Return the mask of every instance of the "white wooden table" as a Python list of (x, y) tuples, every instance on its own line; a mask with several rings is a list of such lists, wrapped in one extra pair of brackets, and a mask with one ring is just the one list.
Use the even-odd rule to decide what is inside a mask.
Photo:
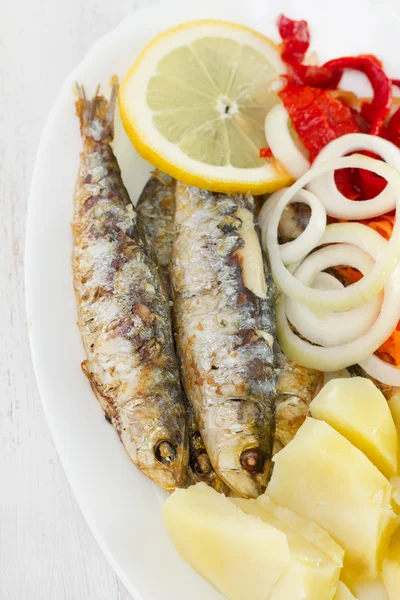
[[(36, 148), (48, 112), (65, 77), (82, 58), (94, 40), (115, 26), (132, 11), (160, 0), (0, 0), (0, 279), (0, 600), (127, 600), (131, 598), (113, 572), (97, 546), (81, 514), (67, 482), (51, 439), (35, 384), (27, 341), (23, 284), (23, 260), (26, 205)], [(400, 14), (400, 0), (374, 0), (383, 4), (388, 4)]]

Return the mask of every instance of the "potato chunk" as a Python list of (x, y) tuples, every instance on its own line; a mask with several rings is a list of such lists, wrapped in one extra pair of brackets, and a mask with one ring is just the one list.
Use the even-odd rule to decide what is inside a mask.
[(163, 516), (171, 538), (181, 556), (200, 574), (231, 600), (266, 600), (278, 579), (283, 575), (290, 565), (290, 553), (286, 535), (281, 531), (253, 516), (245, 514), (238, 506), (202, 482), (185, 490), (177, 489), (165, 502), (163, 508)]
[[(354, 586), (354, 591), (357, 595), (358, 600), (390, 600), (385, 587), (384, 583), (380, 577), (373, 580), (361, 582)], [(397, 595), (396, 600), (400, 597)]]
[(324, 528), (345, 551), (344, 568), (346, 572), (346, 577), (352, 581), (376, 578), (388, 544), (388, 539), (394, 529), (396, 520), (390, 505), (392, 486), (363, 453), (325, 422), (307, 418), (292, 441), (274, 457), (275, 464), (271, 480), (266, 493), (277, 503), (287, 507)]
[(399, 441), (400, 431), (400, 391), (397, 391), (392, 395), (388, 401), (388, 405), (391, 412), (394, 423), (397, 431), (398, 441), (398, 453), (397, 457), (398, 465), (398, 472), (400, 469), (400, 445)]
[(398, 529), (393, 536), (390, 542), (388, 553), (383, 562), (382, 575), (385, 586), (390, 600), (399, 600), (400, 596), (400, 529)]
[(341, 379), (333, 379), (326, 384), (312, 402), (310, 408), (312, 416), (329, 424), (363, 452), (380, 470), (389, 479), (397, 473), (397, 434), (395, 425), (387, 402), (381, 391), (368, 379), (360, 377)]
[(334, 600), (357, 600), (355, 597), (348, 588), (342, 581), (339, 581), (337, 586), (336, 595), (334, 596)]
[(327, 600), (332, 600), (335, 594), (343, 561), (344, 552), (332, 539), (329, 535), (317, 525), (300, 517), (290, 510), (276, 505), (271, 499), (264, 495), (256, 500), (233, 499), (231, 500), (245, 512), (258, 517), (263, 521), (283, 532), (287, 537), (290, 552), (291, 562), (290, 567), (274, 586), (268, 600)]

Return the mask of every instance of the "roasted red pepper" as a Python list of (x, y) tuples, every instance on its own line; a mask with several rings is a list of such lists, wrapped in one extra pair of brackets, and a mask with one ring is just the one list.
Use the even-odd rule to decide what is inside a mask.
[(390, 111), (392, 102), (391, 85), (390, 80), (384, 72), (377, 58), (370, 55), (362, 55), (354, 57), (345, 57), (328, 61), (323, 67), (328, 68), (334, 76), (335, 72), (342, 74), (344, 70), (349, 69), (360, 71), (368, 77), (374, 92), (374, 97), (372, 103), (364, 103), (361, 108), (361, 116), (365, 118), (370, 125), (370, 134), (379, 135), (383, 124)]
[(310, 35), (307, 22), (303, 20), (299, 21), (289, 19), (282, 14), (278, 19), (278, 26), (279, 32), (283, 41), (281, 55), (282, 59), (289, 67), (289, 76), (292, 81), (301, 85), (307, 85), (315, 87), (325, 87), (336, 88), (342, 74), (333, 76), (331, 71), (322, 67), (306, 65), (301, 64), (309, 47), (310, 41)]
[(390, 81), (382, 69), (382, 63), (373, 55), (362, 55), (354, 57), (345, 57), (332, 60), (319, 67), (303, 65), (304, 56), (309, 46), (310, 36), (306, 21), (293, 21), (281, 15), (278, 20), (278, 26), (283, 42), (282, 58), (289, 66), (289, 78), (293, 83), (315, 87), (335, 89), (340, 80), (345, 69), (350, 69), (360, 71), (368, 77), (374, 92), (374, 100), (370, 103), (364, 103), (361, 109), (361, 114), (369, 124), (369, 133), (379, 135), (384, 121), (390, 112), (392, 98)]
[(324, 147), (332, 140), (344, 134), (360, 132), (351, 109), (322, 89), (305, 86), (300, 86), (289, 83), (279, 94), (287, 111), (300, 138), (310, 154), (311, 163), (320, 151)]
[[(387, 138), (398, 147), (400, 148), (400, 107), (392, 116), (388, 124), (387, 131)], [(400, 80), (393, 79), (391, 83), (400, 89)]]
[(352, 200), (356, 200), (360, 199), (360, 191), (359, 178), (357, 170), (351, 169), (340, 169), (334, 172), (334, 176), (335, 182), (338, 189), (345, 197)]
[(398, 147), (400, 148), (400, 109), (398, 109), (393, 115), (390, 120), (388, 124), (387, 132), (387, 136), (390, 141)]
[(272, 152), (270, 148), (266, 147), (260, 149), (259, 156), (261, 158), (271, 158), (272, 156)]
[(286, 64), (295, 65), (300, 64), (303, 60), (305, 54), (309, 47), (310, 41), (310, 35), (308, 25), (305, 20), (298, 21), (287, 18), (283, 14), (278, 17), (277, 25), (283, 42), (283, 48), (281, 52), (282, 59)]

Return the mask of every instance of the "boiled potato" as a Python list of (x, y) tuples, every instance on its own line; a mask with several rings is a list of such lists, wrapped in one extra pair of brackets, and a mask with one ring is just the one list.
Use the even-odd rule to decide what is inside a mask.
[[(394, 423), (397, 431), (398, 439), (399, 441), (400, 431), (400, 390), (392, 395), (388, 401), (388, 405), (391, 412)], [(400, 443), (398, 443), (398, 470), (400, 470)]]
[(266, 493), (278, 504), (288, 507), (302, 516), (317, 523), (328, 532), (345, 551), (344, 567), (348, 580), (374, 579), (377, 575), (388, 544), (388, 540), (395, 527), (396, 518), (390, 506), (392, 486), (366, 456), (327, 423), (308, 417), (292, 441), (274, 457), (275, 464), (272, 476)]
[[(343, 561), (343, 551), (332, 539), (328, 534), (316, 525), (300, 517), (291, 511), (278, 506), (268, 497), (263, 496), (256, 500), (230, 499), (246, 513), (258, 517), (263, 521), (283, 532), (287, 537), (291, 560), (290, 567), (274, 586), (268, 600), (326, 600), (332, 600), (335, 594)], [(315, 546), (310, 540), (316, 541)]]
[(357, 600), (355, 597), (348, 588), (343, 582), (339, 581), (335, 597), (334, 595), (334, 600)]
[(383, 562), (382, 574), (384, 583), (390, 600), (400, 600), (400, 529), (398, 529), (392, 537), (387, 555)]
[(297, 534), (301, 536), (320, 550), (335, 563), (343, 565), (344, 551), (333, 539), (327, 532), (314, 522), (308, 520), (291, 510), (275, 503), (265, 493), (256, 500), (279, 520), (282, 526), (286, 531), (295, 530)]
[[(371, 581), (360, 582), (354, 586), (354, 590), (359, 600), (390, 600), (386, 589), (384, 583), (381, 578), (377, 578)], [(395, 600), (399, 600), (399, 595), (397, 595)]]
[(363, 452), (380, 470), (389, 479), (397, 473), (397, 434), (394, 422), (387, 401), (381, 392), (370, 380), (360, 377), (342, 379), (333, 379), (326, 384), (312, 402), (310, 408), (312, 416), (329, 424)]
[(275, 584), (290, 566), (290, 553), (287, 538), (283, 532), (253, 516), (245, 513), (237, 506), (225, 497), (202, 482), (185, 490), (177, 489), (165, 502), (163, 508), (163, 516), (171, 538), (181, 556), (200, 574), (231, 600), (266, 600)]
[(394, 510), (398, 513), (400, 512), (400, 476), (396, 476), (391, 478), (390, 483), (392, 484), (393, 488), (392, 494), (393, 506)]

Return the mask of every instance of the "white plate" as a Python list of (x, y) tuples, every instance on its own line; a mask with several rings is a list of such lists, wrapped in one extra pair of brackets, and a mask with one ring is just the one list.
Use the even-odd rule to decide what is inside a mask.
[[(322, 60), (346, 54), (375, 53), (384, 60), (387, 74), (400, 77), (400, 62), (398, 58), (400, 23), (395, 17), (362, 0), (203, 0), (197, 3), (186, 1), (168, 3), (131, 15), (117, 28), (96, 43), (82, 62), (66, 81), (46, 124), (39, 148), (30, 195), (26, 249), (26, 293), (33, 359), (39, 388), (55, 444), (76, 497), (95, 537), (114, 568), (136, 600), (216, 600), (221, 597), (180, 559), (168, 537), (160, 515), (164, 495), (131, 464), (114, 430), (106, 422), (80, 366), (84, 353), (77, 327), (70, 259), (72, 242), (70, 224), (72, 217), (72, 200), (81, 142), (74, 110), (72, 87), (75, 80), (84, 83), (90, 94), (99, 82), (106, 91), (111, 74), (123, 75), (144, 45), (158, 32), (186, 20), (201, 18), (220, 18), (246, 24), (278, 40), (275, 21), (281, 11), (294, 18), (306, 18), (311, 26), (313, 46)], [(147, 178), (150, 167), (136, 155), (118, 123), (115, 146), (124, 178), (133, 200), (137, 197)]]

